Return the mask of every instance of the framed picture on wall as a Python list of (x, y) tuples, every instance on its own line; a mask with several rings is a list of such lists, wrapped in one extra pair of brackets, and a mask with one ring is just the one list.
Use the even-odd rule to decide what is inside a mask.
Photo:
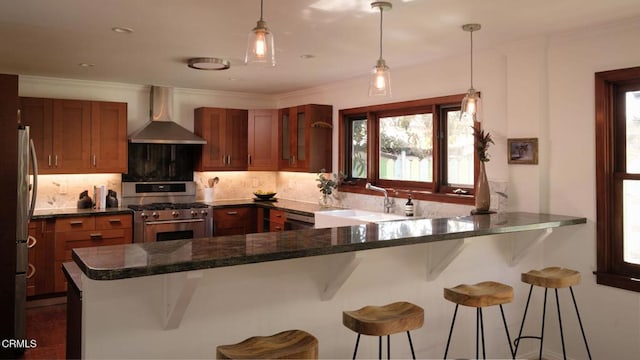
[(538, 138), (513, 138), (508, 140), (508, 164), (538, 164)]

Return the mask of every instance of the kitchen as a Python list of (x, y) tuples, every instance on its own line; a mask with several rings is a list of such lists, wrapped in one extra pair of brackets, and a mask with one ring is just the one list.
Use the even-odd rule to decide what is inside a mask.
[[(474, 85), (483, 92), (484, 127), (495, 135), (496, 144), (491, 149), (492, 160), (486, 165), (492, 187), (510, 195), (502, 210), (557, 213), (588, 217), (588, 224), (554, 233), (548, 241), (530, 251), (524, 261), (504, 274), (499, 271), (503, 267), (478, 271), (477, 278), (493, 277), (514, 284), (518, 284), (520, 272), (553, 264), (559, 264), (582, 271), (583, 281), (577, 290), (585, 323), (595, 358), (631, 358), (639, 353), (637, 338), (640, 331), (638, 297), (635, 293), (596, 284), (591, 272), (595, 271), (596, 240), (595, 215), (594, 137), (593, 72), (636, 66), (640, 60), (640, 52), (630, 45), (638, 28), (637, 13), (637, 5), (628, 7), (625, 16), (600, 25), (517, 39), (491, 46), (477, 46), (475, 54)], [(201, 106), (254, 109), (274, 109), (309, 103), (332, 104), (334, 125), (339, 119), (338, 110), (386, 100), (370, 100), (366, 93), (366, 78), (362, 76), (297, 91), (271, 94), (250, 94), (217, 90), (204, 90), (175, 86), (175, 121), (193, 131), (193, 110)], [(128, 106), (128, 129), (132, 132), (148, 120), (149, 81), (133, 84), (121, 79), (110, 81), (64, 79), (38, 74), (20, 73), (19, 84), (20, 96), (29, 96), (126, 102)], [(450, 32), (458, 36), (459, 53), (444, 58), (431, 60), (428, 67), (418, 65), (393, 67), (391, 47), (385, 49), (385, 56), (393, 71), (393, 102), (463, 92), (468, 86), (468, 39), (459, 28), (462, 22), (450, 26)], [(281, 198), (317, 203), (318, 195), (314, 173), (268, 172), (232, 172), (217, 171), (196, 174), (196, 183), (201, 184), (211, 177), (219, 177), (214, 196), (216, 200), (250, 198), (254, 189), (274, 189)], [(479, 243), (472, 243), (435, 283), (425, 283), (431, 292), (423, 295), (431, 313), (442, 313), (435, 321), (445, 329), (451, 310), (441, 299), (441, 287), (464, 281), (475, 281), (468, 275), (484, 265), (473, 257), (479, 253), (502, 265), (498, 240), (491, 250)], [(107, 188), (120, 189), (120, 174), (49, 175), (40, 182), (41, 195), (36, 208), (75, 207), (78, 193), (95, 184), (104, 184)], [(540, 161), (538, 166), (507, 165), (507, 137), (538, 137), (540, 141)], [(417, 201), (416, 216), (438, 217), (467, 214), (470, 208), (448, 204)], [(341, 202), (350, 207), (381, 211), (382, 197), (341, 192)], [(438, 334), (438, 339), (429, 340), (427, 335), (422, 336), (418, 350), (421, 354), (440, 354), (445, 330), (431, 328), (427, 334)], [(372, 290), (373, 286), (358, 294), (351, 294), (354, 300), (360, 295), (370, 302), (384, 302), (389, 296)], [(338, 133), (333, 131), (333, 172), (337, 171)], [(391, 19), (401, 5), (395, 3), (393, 11), (385, 15), (385, 31), (391, 31)], [(479, 45), (490, 24), (483, 21), (484, 28), (476, 37)], [(401, 214), (404, 199), (398, 199), (392, 212)], [(375, 20), (371, 15), (371, 31), (377, 31)], [(342, 327), (336, 319), (333, 329), (343, 331)], [(264, 16), (275, 29), (275, 18)], [(510, 314), (515, 319), (519, 314), (519, 307)], [(365, 274), (356, 274), (359, 281), (365, 281)], [(8, 67), (2, 66), (2, 73), (12, 73)], [(364, 270), (380, 275), (370, 266)], [(383, 275), (382, 279), (393, 281), (391, 275)], [(579, 161), (587, 152), (589, 160)], [(429, 80), (415, 83), (416, 78)], [(492, 204), (500, 204), (498, 196)], [(605, 303), (608, 311), (600, 311)], [(525, 300), (518, 296), (518, 305)]]

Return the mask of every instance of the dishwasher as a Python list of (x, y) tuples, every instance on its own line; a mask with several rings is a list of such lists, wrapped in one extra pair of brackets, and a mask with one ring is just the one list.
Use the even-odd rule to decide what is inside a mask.
[(286, 212), (285, 226), (285, 230), (292, 230), (307, 229), (314, 228), (315, 220), (314, 216), (301, 215), (296, 213)]

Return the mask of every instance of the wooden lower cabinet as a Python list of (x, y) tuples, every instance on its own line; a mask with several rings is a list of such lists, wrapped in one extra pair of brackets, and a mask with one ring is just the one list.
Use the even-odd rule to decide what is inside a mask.
[(66, 281), (62, 271), (62, 264), (68, 261), (72, 261), (72, 249), (76, 248), (126, 244), (131, 243), (133, 231), (132, 226), (132, 214), (115, 214), (111, 215), (84, 216), (57, 218), (55, 221), (55, 264), (54, 262), (55, 285), (54, 292), (61, 292), (66, 291)]
[(271, 209), (269, 213), (269, 231), (273, 232), (276, 231), (285, 231), (286, 212), (279, 210)]
[(54, 274), (53, 270), (54, 262), (54, 232), (55, 220), (51, 219), (36, 219), (29, 222), (29, 238), (28, 242), (29, 248), (28, 253), (29, 263), (29, 267), (27, 275), (27, 296), (34, 296), (46, 294), (54, 292)]
[(231, 207), (227, 208), (213, 209), (213, 236), (238, 235), (253, 233), (257, 231), (257, 215), (255, 207)]

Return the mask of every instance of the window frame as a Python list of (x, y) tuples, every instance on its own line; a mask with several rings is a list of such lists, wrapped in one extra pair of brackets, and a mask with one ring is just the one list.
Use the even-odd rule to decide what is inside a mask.
[(627, 263), (623, 259), (623, 248), (624, 242), (623, 233), (622, 208), (623, 204), (622, 183), (623, 179), (640, 180), (640, 174), (628, 174), (625, 169), (626, 151), (626, 141), (620, 141), (626, 134), (626, 126), (622, 126), (617, 115), (624, 110), (624, 102), (616, 101), (618, 90), (632, 84), (637, 85), (640, 89), (640, 67), (607, 71), (595, 73), (595, 106), (596, 162), (597, 252), (597, 261), (596, 282), (600, 284), (640, 292), (640, 265)]
[[(348, 178), (340, 185), (340, 191), (372, 195), (381, 195), (365, 189), (366, 182), (389, 189), (393, 197), (405, 197), (410, 193), (414, 199), (458, 204), (470, 205), (474, 204), (475, 185), (479, 167), (479, 159), (474, 150), (474, 184), (470, 187), (451, 186), (442, 182), (446, 179), (446, 128), (446, 120), (443, 115), (445, 111), (458, 108), (465, 94), (458, 94), (439, 97), (345, 109), (339, 110), (339, 168), (342, 173), (349, 175), (351, 167), (350, 160), (351, 121), (367, 119), (367, 162), (366, 179)], [(378, 119), (382, 117), (415, 114), (424, 112), (432, 113), (433, 123), (433, 181), (429, 183), (410, 181), (385, 180), (379, 179), (379, 126)], [(458, 188), (464, 189), (467, 193), (457, 194), (452, 191)], [(478, 128), (480, 123), (474, 123), (474, 127)]]

